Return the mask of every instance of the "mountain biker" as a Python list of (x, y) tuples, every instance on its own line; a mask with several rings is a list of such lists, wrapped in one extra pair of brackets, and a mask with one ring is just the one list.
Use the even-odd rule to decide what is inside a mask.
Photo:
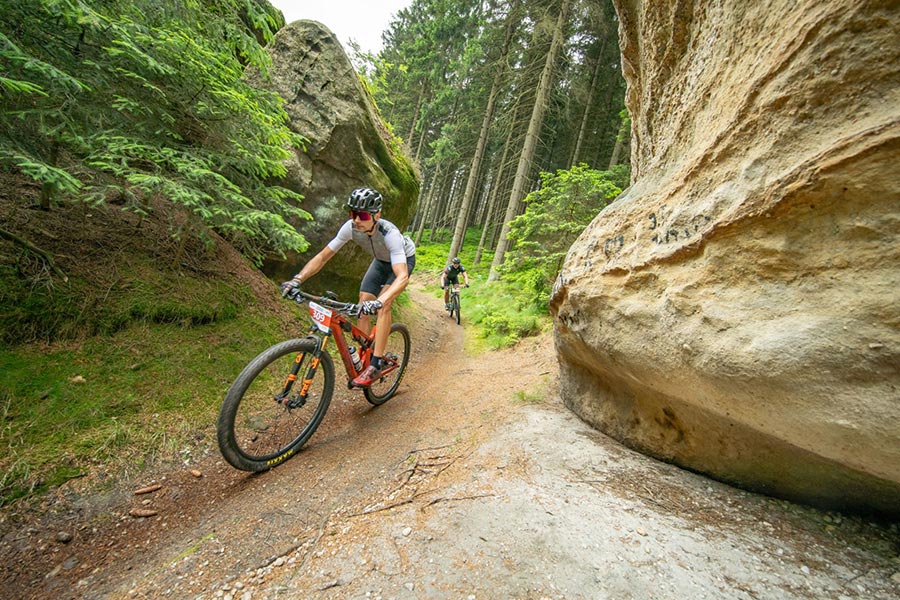
[(449, 292), (451, 284), (459, 285), (458, 277), (461, 273), (465, 281), (465, 287), (469, 287), (469, 282), (467, 273), (465, 267), (461, 265), (461, 261), (459, 257), (454, 257), (449, 265), (443, 270), (441, 278), (441, 287), (444, 291), (445, 309), (450, 310), (451, 306), (449, 302)]
[(351, 239), (367, 252), (373, 255), (373, 259), (360, 285), (359, 302), (360, 309), (359, 328), (366, 332), (370, 331), (370, 315), (377, 314), (378, 322), (372, 359), (369, 366), (353, 380), (352, 384), (357, 387), (368, 387), (381, 376), (383, 355), (391, 328), (391, 309), (393, 300), (405, 289), (416, 262), (415, 245), (409, 237), (403, 235), (395, 225), (382, 218), (383, 196), (372, 188), (358, 188), (351, 193), (346, 204), (351, 218), (341, 226), (336, 236), (289, 281), (281, 285), (284, 292), (297, 288), (316, 273)]

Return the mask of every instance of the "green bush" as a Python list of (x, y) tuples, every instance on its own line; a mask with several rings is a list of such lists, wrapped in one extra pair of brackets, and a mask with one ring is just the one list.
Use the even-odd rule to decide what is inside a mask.
[(530, 299), (538, 309), (547, 310), (551, 289), (569, 249), (585, 228), (622, 190), (615, 183), (623, 179), (624, 174), (620, 169), (615, 172), (594, 170), (582, 164), (567, 170), (558, 170), (555, 174), (541, 173), (541, 188), (526, 197), (526, 211), (511, 222), (509, 236), (512, 243), (500, 271), (504, 279), (521, 289), (520, 298)]

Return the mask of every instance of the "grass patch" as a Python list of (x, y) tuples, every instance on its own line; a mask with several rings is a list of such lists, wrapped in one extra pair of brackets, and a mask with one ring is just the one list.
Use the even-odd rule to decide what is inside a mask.
[(537, 405), (545, 402), (545, 395), (533, 392), (529, 392), (522, 390), (515, 393), (515, 398), (518, 403), (529, 405)]
[[(475, 335), (466, 337), (466, 350), (474, 353), (511, 346), (523, 338), (538, 335), (552, 326), (549, 314), (544, 307), (547, 303), (543, 298), (534, 298), (530, 292), (501, 278), (498, 282), (487, 283), (492, 255), (486, 252), (480, 264), (474, 265), (474, 259), (481, 233), (481, 229), (469, 229), (459, 256), (469, 275), (471, 288), (461, 290), (461, 309), (463, 325), (474, 331)], [(441, 241), (432, 242), (431, 232), (426, 230), (417, 249), (417, 272), (424, 272), (433, 277), (432, 293), (439, 305), (443, 305), (443, 292), (440, 288), (440, 275), (446, 265), (453, 233), (448, 231), (436, 231), (433, 238)]]
[(141, 469), (159, 458), (177, 456), (189, 443), (214, 440), (214, 425), (221, 400), (236, 375), (257, 352), (294, 333), (280, 330), (277, 320), (251, 309), (228, 320), (198, 325), (192, 318), (178, 322), (136, 321), (113, 334), (45, 347), (31, 346), (0, 350), (0, 416), (3, 420), (0, 432), (0, 504), (41, 492), (89, 472), (94, 465), (111, 465), (110, 471)]
[(114, 276), (106, 274), (107, 279), (99, 282), (75, 276), (63, 284), (19, 277), (8, 267), (0, 266), (0, 343), (14, 344), (33, 341), (50, 342), (69, 339), (111, 335), (137, 321), (186, 325), (198, 325), (233, 319), (240, 313), (241, 307), (252, 301), (252, 293), (233, 282), (201, 275), (158, 271), (150, 260), (141, 261), (139, 257), (131, 257)]
[[(262, 350), (285, 339), (305, 335), (308, 328), (305, 307), (296, 307), (297, 327), (286, 331), (276, 317), (251, 305), (231, 318), (205, 323), (183, 318), (175, 322), (153, 319), (134, 321), (113, 334), (46, 345), (33, 344), (0, 349), (0, 506), (43, 493), (70, 480), (97, 472), (110, 477), (107, 484), (165, 461), (189, 462), (196, 453), (216, 452), (215, 425), (223, 397), (238, 373)], [(397, 302), (398, 319), (416, 314), (405, 293)]]

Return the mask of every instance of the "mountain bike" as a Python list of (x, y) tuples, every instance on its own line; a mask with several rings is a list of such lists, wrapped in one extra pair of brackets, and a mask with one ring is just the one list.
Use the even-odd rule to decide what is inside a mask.
[[(317, 296), (295, 289), (286, 296), (300, 304), (307, 302), (312, 324), (308, 336), (283, 341), (263, 351), (242, 370), (227, 392), (217, 420), (217, 435), (220, 451), (229, 464), (240, 470), (262, 471), (275, 467), (296, 454), (311, 437), (323, 419), (333, 395), (335, 380), (335, 363), (325, 348), (331, 339), (346, 371), (348, 388), (353, 388), (352, 380), (367, 368), (372, 358), (377, 322), (368, 335), (356, 326), (355, 320), (359, 315), (359, 305), (339, 301), (332, 292)], [(400, 323), (393, 323), (389, 334), (381, 377), (370, 386), (362, 389), (365, 397), (372, 405), (381, 405), (395, 394), (406, 370), (411, 344), (408, 328)], [(359, 348), (351, 346), (344, 336), (348, 336)]]
[(461, 309), (459, 287), (460, 288), (459, 284), (450, 284), (449, 305), (448, 311), (452, 320), (454, 317), (458, 325), (460, 324), (461, 316), (460, 311)]

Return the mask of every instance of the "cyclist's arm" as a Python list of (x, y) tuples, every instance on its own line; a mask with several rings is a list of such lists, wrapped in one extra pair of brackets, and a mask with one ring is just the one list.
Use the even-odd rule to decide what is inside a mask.
[(352, 237), (352, 221), (347, 221), (342, 226), (334, 238), (315, 256), (308, 262), (294, 278), (302, 283), (317, 273)]
[(325, 246), (319, 253), (306, 263), (299, 273), (293, 278), (300, 281), (301, 283), (307, 280), (318, 272), (336, 253), (329, 246)]
[(469, 281), (468, 276), (466, 271), (462, 271), (462, 274), (464, 278), (466, 287), (467, 286), (469, 286)]
[(352, 221), (346, 221), (339, 229), (336, 235), (327, 245), (334, 253), (338, 252), (346, 243), (352, 239)]

